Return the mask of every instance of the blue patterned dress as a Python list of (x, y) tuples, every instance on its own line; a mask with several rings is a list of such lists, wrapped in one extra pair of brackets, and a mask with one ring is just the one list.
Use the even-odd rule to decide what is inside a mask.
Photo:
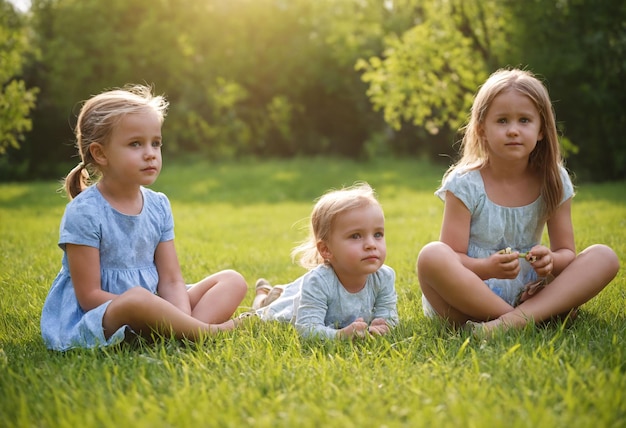
[[(447, 190), (461, 200), (470, 212), (471, 216), (469, 241), (467, 255), (474, 258), (486, 258), (497, 251), (510, 247), (512, 251), (527, 252), (536, 245), (540, 244), (545, 224), (541, 219), (543, 200), (541, 196), (533, 202), (525, 206), (517, 207), (506, 207), (495, 204), (487, 196), (480, 170), (472, 170), (464, 172), (453, 171), (446, 179), (440, 189), (434, 194), (444, 200)], [(512, 306), (517, 296), (524, 285), (537, 279), (536, 273), (528, 261), (521, 260), (521, 271), (515, 279), (489, 279), (485, 281), (491, 290)], [(572, 182), (566, 170), (562, 167), (560, 173), (564, 191), (561, 203), (572, 197), (574, 193)], [(426, 298), (422, 296), (424, 313), (429, 316), (436, 316), (436, 313)]]
[(52, 285), (43, 307), (41, 321), (42, 336), (47, 347), (56, 350), (65, 350), (76, 347), (89, 348), (120, 343), (131, 328), (123, 326), (106, 340), (101, 322), (110, 300), (87, 312), (81, 308), (76, 297), (65, 250), (66, 244), (84, 245), (100, 249), (101, 288), (117, 295), (133, 287), (140, 286), (154, 293), (157, 291), (158, 275), (154, 259), (155, 251), (158, 243), (174, 239), (174, 224), (169, 201), (165, 195), (146, 188), (141, 188), (144, 205), (139, 215), (125, 215), (116, 210), (106, 201), (94, 184), (83, 191), (67, 205), (60, 226), (60, 238), (58, 244), (63, 251), (62, 266)]

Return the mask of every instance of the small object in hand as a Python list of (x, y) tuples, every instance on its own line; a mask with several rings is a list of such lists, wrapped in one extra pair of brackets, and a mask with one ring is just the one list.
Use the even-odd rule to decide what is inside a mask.
[[(500, 254), (512, 254), (512, 250), (511, 247), (508, 247), (497, 252)], [(537, 257), (532, 255), (528, 258), (529, 263), (534, 263), (537, 259)], [(518, 257), (526, 259), (528, 253), (519, 253)]]
[[(530, 255), (527, 260), (531, 263), (534, 263), (537, 259), (537, 257), (533, 255)], [(519, 253), (519, 257), (522, 258), (526, 259), (526, 258), (529, 253)]]

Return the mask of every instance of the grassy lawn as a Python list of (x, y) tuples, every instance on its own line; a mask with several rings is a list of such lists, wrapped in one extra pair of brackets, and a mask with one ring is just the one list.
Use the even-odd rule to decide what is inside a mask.
[[(365, 179), (377, 190), (386, 213), (387, 263), (396, 270), (401, 323), (389, 336), (358, 342), (301, 341), (292, 326), (254, 322), (237, 331), (193, 344), (165, 340), (153, 345), (128, 345), (106, 350), (76, 350), (65, 353), (47, 352), (40, 337), (39, 314), (50, 285), (60, 268), (61, 252), (56, 245), (59, 222), (67, 200), (55, 192), (59, 183), (0, 184), (0, 425), (10, 427), (91, 427), (108, 426), (157, 427), (197, 426), (398, 427), (626, 427), (626, 281), (623, 269), (603, 293), (581, 308), (579, 319), (570, 327), (556, 324), (519, 331), (485, 342), (470, 338), (466, 332), (453, 332), (423, 316), (414, 263), (420, 247), (438, 237), (443, 205), (433, 194), (444, 169), (415, 161), (388, 160), (366, 163), (321, 159), (215, 164), (199, 163), (167, 165), (153, 188), (167, 193), (174, 209), (177, 249), (185, 277), (189, 283), (220, 269), (233, 268), (244, 274), (250, 286), (246, 305), (252, 302), (254, 281), (262, 276), (277, 284), (290, 281), (304, 272), (290, 261), (290, 249), (307, 234), (304, 227), (314, 199), (326, 190)], [(626, 183), (579, 184), (572, 209), (578, 250), (597, 242), (613, 246), (624, 266), (626, 254)]]

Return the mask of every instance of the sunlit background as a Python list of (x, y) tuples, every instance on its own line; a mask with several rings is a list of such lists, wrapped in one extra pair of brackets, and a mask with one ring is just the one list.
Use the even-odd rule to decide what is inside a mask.
[(209, 160), (258, 159), (321, 156), (362, 160), (377, 157), (425, 158), (434, 163), (448, 164), (458, 148), (459, 130), (465, 122), (475, 90), (496, 68), (514, 66), (530, 69), (544, 79), (553, 99), (567, 163), (579, 180), (616, 180), (626, 178), (626, 147), (623, 143), (623, 130), (626, 126), (626, 37), (626, 2), (583, 0), (512, 2), (504, 0), (59, 0), (11, 0), (17, 11), (1, 0), (2, 9), (0, 39), (0, 101), (11, 108), (0, 111), (0, 181), (60, 177), (75, 162), (72, 131), (80, 103), (97, 92), (131, 83), (147, 83), (166, 96), (172, 105), (163, 129), (167, 159), (190, 157)]
[(28, 10), (28, 7), (29, 9), (31, 3), (30, 0), (9, 0), (9, 2), (15, 5), (19, 10), (24, 11)]

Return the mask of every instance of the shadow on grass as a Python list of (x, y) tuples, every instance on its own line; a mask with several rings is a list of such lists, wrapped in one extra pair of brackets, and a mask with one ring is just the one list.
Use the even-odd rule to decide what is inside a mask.
[[(399, 191), (425, 191), (431, 193), (436, 189), (445, 167), (414, 159), (380, 159), (363, 162), (334, 158), (299, 158), (284, 160), (252, 160), (221, 162), (212, 162), (200, 160), (164, 162), (161, 175), (150, 188), (163, 192), (173, 201), (193, 204), (222, 203), (237, 205), (291, 201), (296, 202), (312, 202), (327, 190), (350, 185), (358, 181), (367, 181), (376, 189), (381, 197), (389, 193), (393, 194)], [(22, 183), (1, 183), (0, 208), (18, 209), (22, 208), (39, 209), (56, 206), (64, 207), (68, 200), (64, 193), (60, 192), (61, 181)]]
[(419, 191), (434, 192), (441, 178), (443, 168), (415, 160), (379, 160), (368, 162), (359, 162), (327, 158), (256, 161), (246, 161), (238, 163), (192, 163), (188, 165), (177, 163), (171, 166), (165, 166), (161, 176), (152, 188), (166, 193), (171, 200), (187, 203), (229, 203), (235, 205), (262, 203), (274, 203), (287, 201), (300, 202), (311, 202), (323, 194), (326, 190), (350, 185), (358, 181), (367, 181), (382, 196), (400, 191)]
[(32, 212), (33, 211), (55, 207), (63, 207), (67, 204), (68, 200), (65, 195), (59, 192), (60, 183), (52, 181), (52, 182), (7, 183), (0, 184), (0, 209), (6, 208), (15, 209), (25, 208)]
[[(171, 201), (203, 205), (214, 203), (232, 204), (236, 206), (261, 203), (298, 202), (312, 202), (329, 189), (351, 185), (357, 181), (368, 181), (381, 197), (401, 191), (426, 191), (432, 194), (438, 185), (444, 169), (419, 160), (402, 160), (384, 159), (367, 162), (358, 162), (344, 159), (326, 158), (274, 160), (253, 160), (222, 162), (194, 160), (188, 162), (178, 161), (170, 163), (166, 159), (160, 176), (151, 188), (166, 194)], [(54, 208), (63, 209), (69, 200), (61, 189), (61, 180), (40, 182), (0, 183), (0, 209), (20, 210), (25, 208), (30, 212), (45, 211)]]
[[(439, 185), (446, 165), (437, 165), (418, 159), (376, 159), (364, 162), (335, 158), (299, 158), (283, 160), (251, 160), (220, 162), (213, 162), (195, 159), (188, 161), (177, 160), (170, 163), (165, 159), (161, 175), (151, 188), (165, 193), (173, 201), (195, 204), (222, 203), (238, 205), (285, 202), (312, 202), (327, 190), (350, 185), (358, 181), (366, 181), (372, 185), (382, 199), (407, 192), (424, 192), (431, 195)], [(15, 208), (43, 209), (47, 207), (64, 207), (68, 200), (59, 190), (61, 186), (60, 181), (23, 183), (3, 183), (0, 198), (0, 207)], [(624, 183), (581, 184), (577, 201), (604, 201), (620, 204), (626, 202), (626, 194), (622, 191)]]

